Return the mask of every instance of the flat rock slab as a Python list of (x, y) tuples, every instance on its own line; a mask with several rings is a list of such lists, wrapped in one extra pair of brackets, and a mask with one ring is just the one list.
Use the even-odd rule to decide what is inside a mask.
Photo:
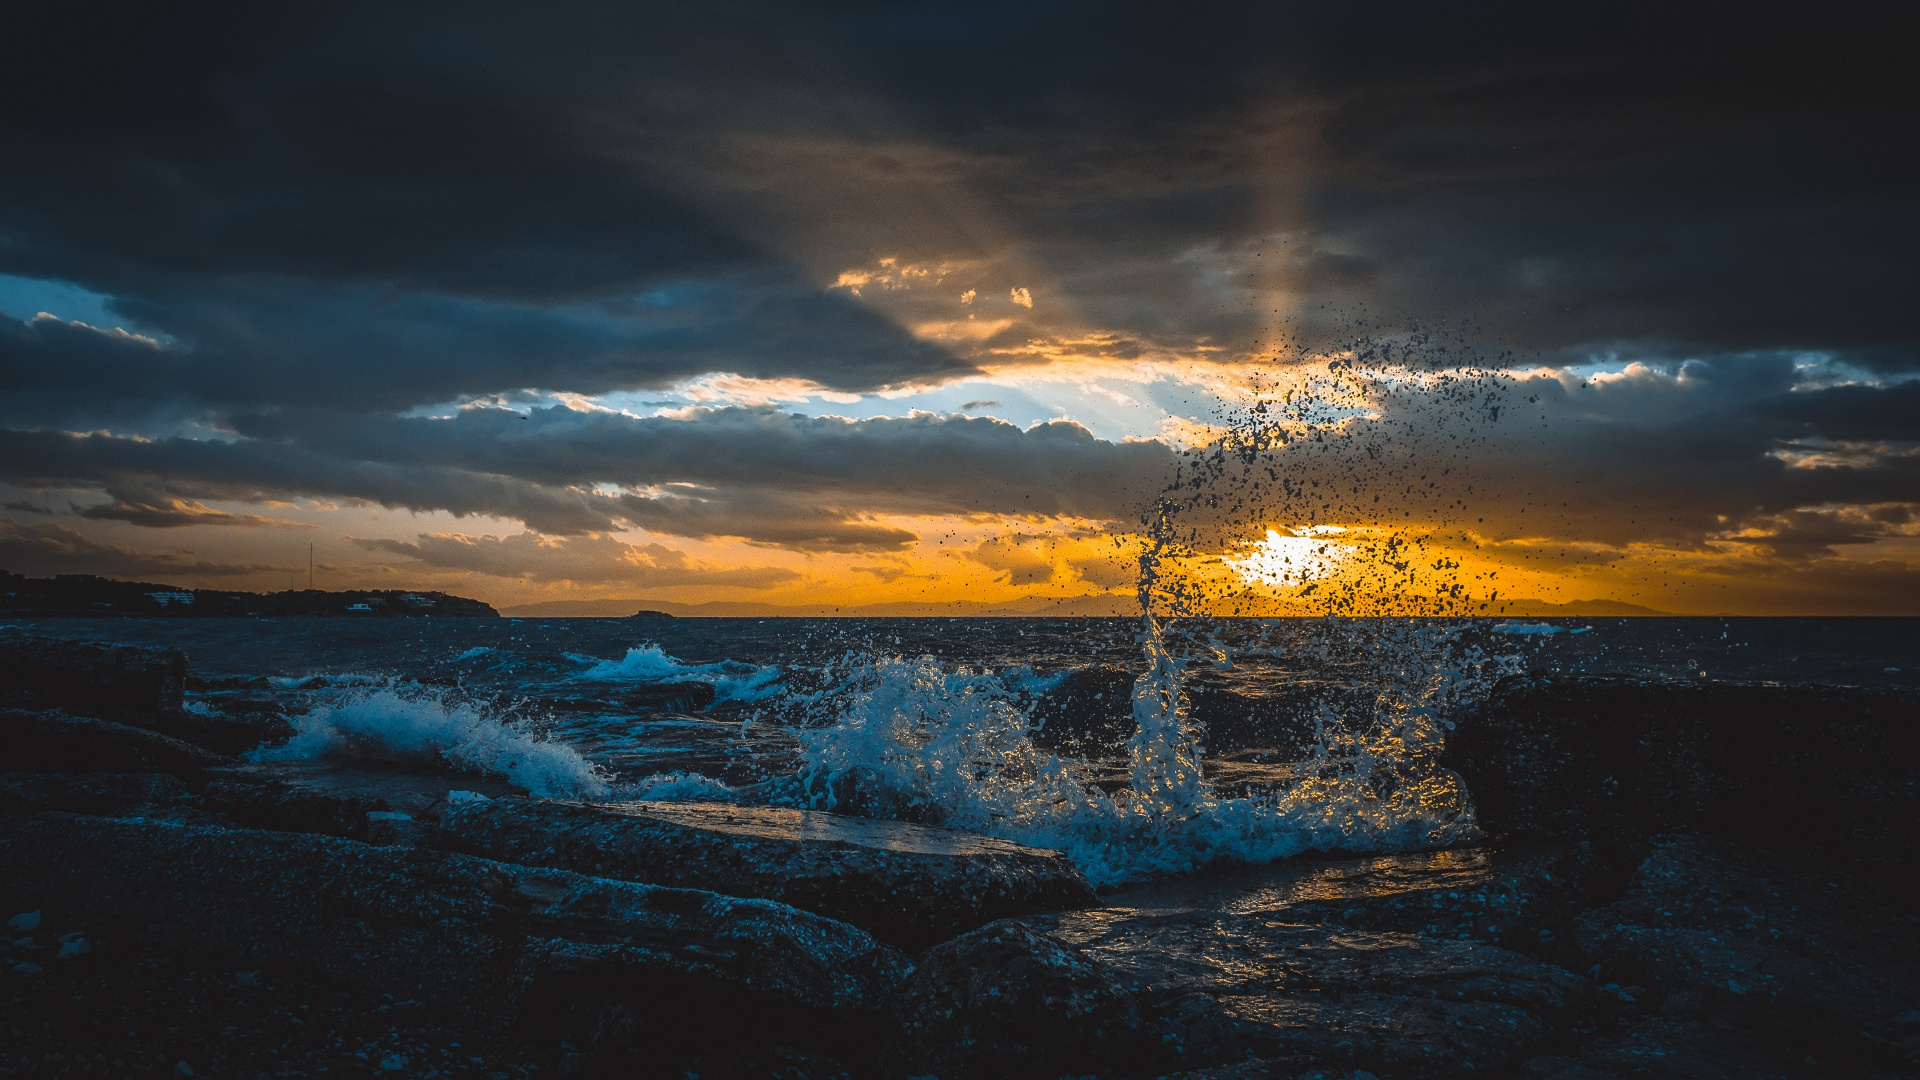
[(181, 708), (187, 672), (187, 658), (178, 650), (53, 638), (0, 629), (0, 704), (33, 709), (63, 708), (85, 716), (116, 717), (126, 714), (176, 711)]
[(1065, 855), (993, 838), (906, 823), (855, 818), (813, 811), (698, 803), (637, 802), (589, 804), (509, 799), (452, 803), (440, 813), (438, 825), (451, 844), (490, 858), (636, 881), (703, 888), (734, 895), (762, 897), (850, 922), (899, 947), (917, 950), (1002, 918), (1091, 905), (1095, 894)]
[(1266, 917), (1203, 912), (1162, 914), (1134, 909), (1101, 909), (1033, 921), (1105, 966), (1142, 1007), (1147, 1035), (1165, 1072), (1263, 1060), (1284, 1063), (1289, 1076), (1317, 1067), (1390, 1073), (1397, 1078), (1477, 1075), (1522, 1060), (1561, 1026), (1590, 993), (1589, 983), (1571, 973), (1495, 946), (1285, 923)]
[(192, 795), (177, 777), (161, 773), (116, 774), (106, 773), (0, 773), (0, 814), (26, 814), (52, 810), (98, 815), (124, 815), (133, 810), (166, 809), (187, 803)]
[(853, 927), (775, 903), (513, 866), (451, 853), (378, 847), (322, 836), (48, 814), (0, 823), (0, 887), (11, 910), (47, 909), (104, 937), (135, 941), (148, 948), (230, 959), (248, 966), (298, 970), (362, 990), (477, 1016), (513, 1016), (581, 1031), (585, 1040), (612, 1015), (638, 1019), (637, 1039), (652, 1025), (698, 1023), (736, 1030), (742, 1017), (805, 1037), (856, 1016), (875, 1016), (910, 968), (904, 956)]
[(120, 723), (68, 715), (57, 711), (0, 710), (0, 747), (9, 769), (26, 772), (167, 773), (186, 778), (197, 778), (203, 769), (229, 760), (204, 749), (161, 734)]
[(206, 771), (205, 805), (238, 823), (255, 827), (368, 839), (368, 813), (401, 813), (427, 821), (433, 819), (451, 791), (469, 791), (497, 798), (525, 793), (504, 781), (490, 777), (428, 770), (399, 764), (323, 759), (224, 766)]

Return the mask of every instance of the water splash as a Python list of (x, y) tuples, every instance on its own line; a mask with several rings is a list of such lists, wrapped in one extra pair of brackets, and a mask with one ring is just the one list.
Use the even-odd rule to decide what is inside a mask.
[(1477, 837), (1469, 797), (1455, 776), (1434, 764), (1453, 708), (1508, 668), (1504, 659), (1455, 648), (1445, 628), (1352, 623), (1343, 627), (1341, 650), (1371, 655), (1383, 676), (1370, 716), (1339, 715), (1321, 706), (1318, 744), (1279, 790), (1224, 798), (1207, 782), (1203, 732), (1188, 713), (1182, 662), (1155, 621), (1142, 638), (1149, 666), (1136, 682), (1133, 704), (1137, 731), (1128, 746), (1128, 781), (1113, 791), (1098, 782), (1089, 763), (1060, 758), (1037, 747), (1018, 678), (945, 666), (930, 658), (881, 657), (851, 664), (841, 681), (801, 702), (814, 722), (798, 731), (802, 766), (786, 801), (816, 808), (944, 825), (1066, 851), (1097, 886), (1193, 871), (1217, 862), (1260, 863), (1313, 851), (1408, 851), (1468, 843)]
[[(1460, 614), (1473, 599), (1444, 557), (1426, 567), (1424, 538), (1390, 532), (1347, 554), (1330, 554), (1318, 543), (1307, 563), (1268, 522), (1288, 521), (1300, 507), (1331, 506), (1318, 478), (1283, 477), (1277, 454), (1293, 443), (1322, 437), (1368, 411), (1391, 380), (1361, 377), (1352, 361), (1327, 365), (1329, 394), (1288, 391), (1283, 399), (1255, 401), (1219, 442), (1189, 451), (1181, 469), (1143, 515), (1138, 586), (1145, 668), (1134, 684), (1125, 787), (1101, 785), (1087, 762), (1068, 762), (1036, 748), (1018, 696), (1022, 681), (942, 666), (930, 659), (877, 658), (857, 667), (841, 683), (801, 703), (813, 716), (800, 735), (803, 763), (794, 800), (825, 808), (935, 822), (1067, 851), (1096, 886), (1194, 870), (1218, 861), (1263, 862), (1311, 851), (1401, 851), (1466, 843), (1478, 837), (1470, 798), (1459, 778), (1436, 763), (1453, 708), (1511, 667), (1506, 659), (1455, 648), (1452, 624), (1409, 625), (1362, 619), (1329, 620), (1346, 662), (1367, 665), (1377, 688), (1371, 710), (1341, 715), (1320, 704), (1315, 745), (1281, 785), (1241, 797), (1222, 797), (1207, 778), (1204, 729), (1192, 718), (1185, 669), (1201, 652), (1224, 670), (1236, 663), (1215, 629), (1200, 647), (1172, 640), (1168, 625), (1200, 622), (1223, 605), (1242, 611), (1250, 600), (1211, 568), (1223, 566), (1273, 587), (1293, 585), (1310, 604), (1323, 613)], [(1498, 419), (1498, 389), (1473, 376), (1441, 376), (1437, 400), (1457, 398), (1490, 423)], [(1381, 475), (1397, 485), (1424, 460), (1427, 440), (1414, 434)], [(1263, 530), (1268, 550), (1236, 561), (1218, 554), (1247, 547), (1246, 534)], [(1342, 527), (1292, 522), (1288, 526), (1312, 539), (1344, 534)], [(1368, 463), (1382, 461), (1378, 440), (1357, 446)]]
[(734, 660), (724, 660), (707, 664), (688, 664), (666, 653), (658, 644), (650, 643), (629, 649), (621, 659), (600, 661), (570, 654), (568, 658), (593, 665), (576, 676), (579, 681), (617, 683), (672, 683), (705, 682), (715, 686), (715, 703), (731, 701), (745, 703), (762, 701), (780, 694), (785, 688), (782, 683), (783, 673), (777, 665), (758, 666)]
[(456, 698), (445, 688), (396, 683), (382, 686), (353, 688), (320, 703), (298, 719), (296, 734), (288, 742), (248, 754), (248, 760), (263, 762), (313, 759), (330, 756), (402, 761), (499, 776), (538, 796), (597, 800), (608, 794), (607, 778), (572, 747), (546, 737), (522, 720), (500, 718)]

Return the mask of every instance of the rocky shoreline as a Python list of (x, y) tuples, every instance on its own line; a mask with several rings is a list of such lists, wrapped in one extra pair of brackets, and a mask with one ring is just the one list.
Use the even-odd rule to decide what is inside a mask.
[(0, 1075), (1024, 1077), (1791, 1077), (1920, 1077), (1920, 917), (1911, 898), (1916, 821), (1914, 703), (1897, 695), (1844, 688), (1674, 687), (1624, 681), (1509, 679), (1452, 734), (1445, 761), (1468, 781), (1490, 841), (1485, 846), (1408, 855), (1303, 859), (1096, 894), (1060, 854), (927, 826), (763, 807), (678, 803), (595, 804), (532, 799), (502, 780), (379, 761), (242, 764), (235, 755), (293, 732), (271, 707), (207, 716), (181, 710), (187, 662), (178, 652), (58, 641), (1, 633), (0, 904), (11, 918), (0, 963)]

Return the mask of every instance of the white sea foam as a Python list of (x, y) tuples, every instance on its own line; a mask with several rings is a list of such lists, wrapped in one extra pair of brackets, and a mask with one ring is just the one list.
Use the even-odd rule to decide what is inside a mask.
[(640, 779), (618, 791), (615, 797), (627, 799), (680, 802), (704, 801), (709, 802), (734, 802), (739, 800), (739, 793), (725, 783), (697, 773), (673, 772), (654, 774)]
[(1145, 638), (1147, 669), (1136, 683), (1133, 708), (1137, 731), (1128, 745), (1131, 787), (1111, 794), (1085, 781), (1070, 764), (1034, 745), (1018, 691), (1002, 676), (945, 667), (930, 659), (883, 658), (857, 666), (841, 683), (804, 701), (818, 725), (799, 731), (802, 761), (795, 800), (820, 808), (930, 821), (1067, 852), (1096, 886), (1190, 871), (1221, 861), (1259, 863), (1311, 851), (1413, 851), (1468, 841), (1478, 836), (1469, 799), (1457, 776), (1431, 763), (1447, 725), (1443, 715), (1453, 696), (1502, 668), (1476, 653), (1460, 659), (1426, 639), (1389, 641), (1402, 655), (1382, 658), (1382, 687), (1372, 716), (1319, 716), (1321, 742), (1286, 789), (1244, 799), (1218, 796), (1206, 779), (1198, 730), (1189, 718), (1180, 661), (1150, 621)]
[(1570, 628), (1544, 623), (1533, 624), (1509, 621), (1492, 627), (1492, 632), (1501, 634), (1519, 636), (1549, 636), (1561, 633), (1578, 634), (1590, 631), (1592, 627)]
[(475, 659), (495, 652), (495, 648), (484, 646), (470, 648), (455, 656), (453, 660), (457, 662)]
[(288, 743), (249, 754), (251, 761), (308, 760), (330, 755), (418, 761), (500, 776), (538, 796), (595, 799), (606, 796), (607, 779), (572, 747), (544, 737), (519, 721), (494, 717), (468, 703), (452, 700), (443, 689), (405, 684), (351, 689), (320, 704), (299, 719), (296, 734)]
[(590, 657), (569, 657), (594, 666), (576, 675), (577, 680), (595, 682), (661, 683), (707, 682), (716, 688), (715, 702), (755, 702), (770, 698), (784, 691), (781, 668), (772, 665), (760, 666), (729, 660), (706, 664), (688, 664), (668, 654), (657, 644), (651, 643), (629, 649), (621, 659), (597, 661)]
[(1072, 668), (1045, 674), (1038, 673), (1030, 667), (1022, 665), (1004, 670), (1000, 673), (1002, 681), (1011, 688), (1037, 697), (1050, 693), (1059, 688), (1072, 673)]

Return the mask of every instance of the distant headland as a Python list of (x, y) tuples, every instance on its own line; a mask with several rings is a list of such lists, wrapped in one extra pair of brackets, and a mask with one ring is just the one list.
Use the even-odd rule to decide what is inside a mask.
[(435, 591), (374, 590), (292, 590), (267, 594), (220, 590), (187, 589), (172, 585), (111, 579), (83, 573), (33, 579), (0, 569), (0, 616), (67, 617), (141, 616), (153, 617), (316, 616), (353, 617), (499, 617), (499, 613), (485, 602)]

